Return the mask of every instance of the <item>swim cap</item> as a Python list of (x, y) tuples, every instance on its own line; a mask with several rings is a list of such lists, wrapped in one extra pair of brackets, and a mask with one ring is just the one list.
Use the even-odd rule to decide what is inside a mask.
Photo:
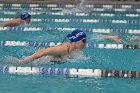
[(72, 33), (67, 35), (66, 37), (72, 42), (76, 42), (82, 40), (84, 38), (86, 38), (86, 34), (82, 31), (78, 29), (75, 30), (74, 29)]
[(20, 16), (20, 18), (23, 20), (32, 18), (31, 17), (31, 16), (29, 12), (22, 12)]

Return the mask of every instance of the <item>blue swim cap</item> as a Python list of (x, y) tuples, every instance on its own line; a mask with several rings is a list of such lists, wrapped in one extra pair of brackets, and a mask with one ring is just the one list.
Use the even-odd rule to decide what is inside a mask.
[(75, 30), (74, 29), (72, 33), (67, 35), (66, 37), (72, 42), (76, 42), (82, 40), (84, 38), (86, 38), (86, 34), (82, 31), (78, 29)]
[(20, 16), (20, 18), (23, 20), (32, 18), (31, 17), (31, 16), (29, 12), (22, 12)]

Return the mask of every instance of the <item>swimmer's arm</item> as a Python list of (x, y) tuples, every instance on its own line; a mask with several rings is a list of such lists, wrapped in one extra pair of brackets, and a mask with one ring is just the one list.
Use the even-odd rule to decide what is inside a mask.
[(13, 25), (12, 24), (12, 22), (11, 21), (7, 21), (7, 22), (2, 23), (0, 26), (5, 27)]
[(112, 40), (116, 42), (125, 42), (118, 37), (120, 36), (105, 36), (104, 39)]
[(25, 63), (27, 63), (33, 61), (33, 60), (41, 57), (47, 55), (53, 56), (57, 55), (61, 55), (62, 52), (65, 52), (65, 48), (57, 47), (51, 47), (53, 48), (42, 49), (33, 54), (32, 55), (25, 58), (21, 60), (20, 61), (20, 62)]

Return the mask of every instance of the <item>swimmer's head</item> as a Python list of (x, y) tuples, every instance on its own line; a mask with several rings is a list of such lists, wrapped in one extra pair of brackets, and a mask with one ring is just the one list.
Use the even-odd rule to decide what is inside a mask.
[(29, 12), (22, 12), (20, 16), (20, 17), (22, 20), (31, 19), (31, 16)]
[(77, 30), (73, 30), (72, 33), (67, 35), (66, 37), (72, 42), (77, 42), (84, 39), (85, 37), (86, 39), (86, 35), (82, 30), (76, 29)]

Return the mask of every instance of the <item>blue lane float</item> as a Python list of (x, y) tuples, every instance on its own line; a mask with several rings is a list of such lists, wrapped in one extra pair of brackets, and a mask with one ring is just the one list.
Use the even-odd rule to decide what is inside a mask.
[(0, 67), (0, 72), (2, 73), (17, 74), (40, 74), (53, 75), (51, 76), (56, 75), (61, 75), (68, 76), (72, 77), (70, 76), (83, 77), (107, 77), (122, 78), (140, 78), (140, 71), (123, 70), (107, 70), (103, 69), (105, 70), (101, 69), (90, 69), (78, 68), (80, 69), (74, 68), (54, 68), (38, 67)]

